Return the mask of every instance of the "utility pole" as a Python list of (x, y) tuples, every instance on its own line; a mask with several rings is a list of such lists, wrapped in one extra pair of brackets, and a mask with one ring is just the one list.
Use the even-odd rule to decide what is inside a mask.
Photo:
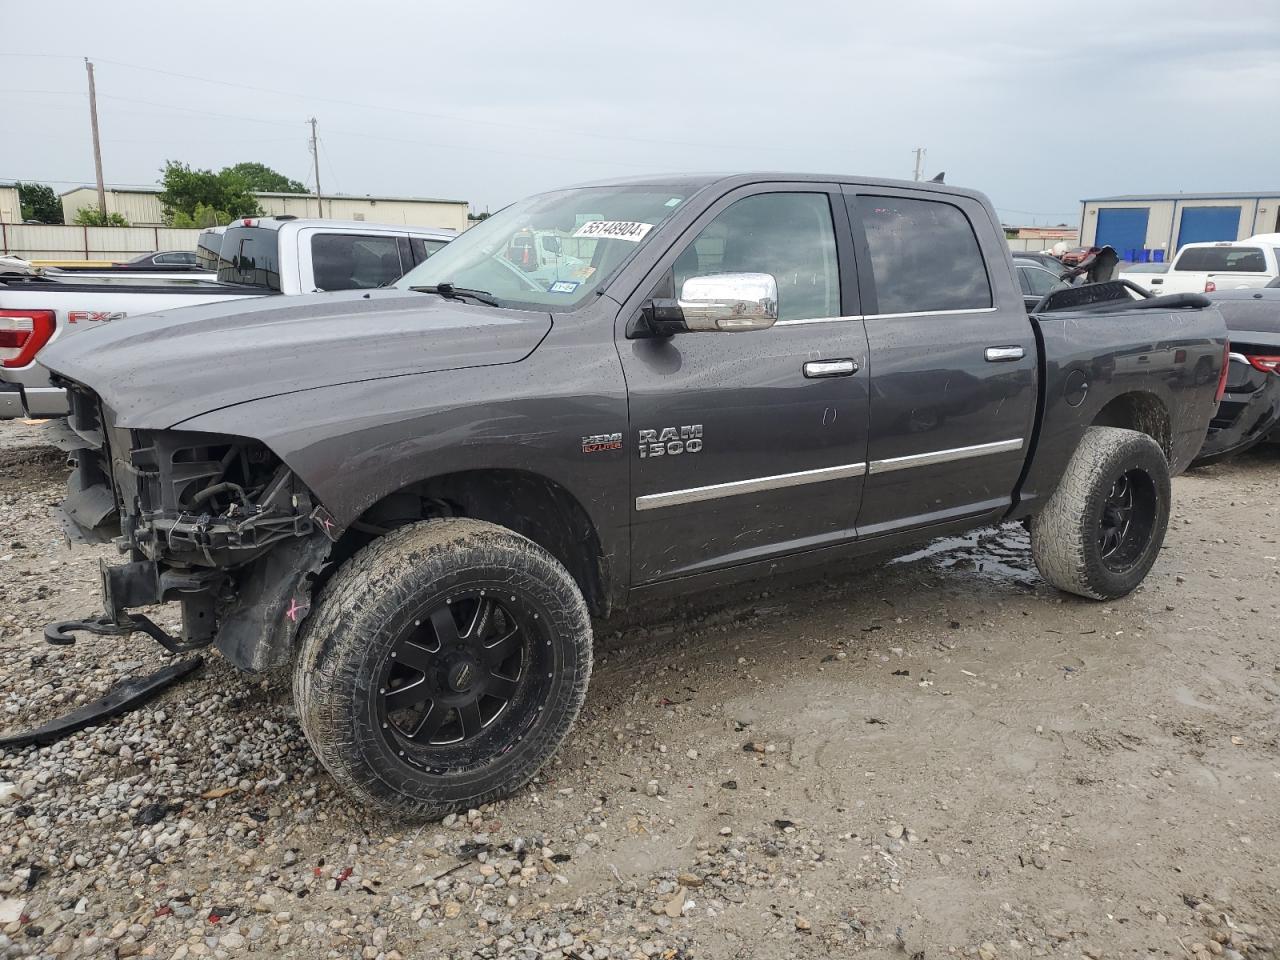
[(91, 118), (92, 138), (96, 175), (99, 211), (105, 218), (106, 212), (106, 201), (100, 143), (94, 72), (94, 65), (85, 57), (88, 80), (89, 98)]
[(922, 147), (918, 147), (914, 151), (916, 159), (915, 161), (914, 180), (919, 182), (923, 176), (924, 162), (926, 149)]
[(317, 120), (313, 116), (309, 121), (311, 129), (310, 149), (313, 155), (314, 164), (315, 190), (318, 212), (318, 217), (323, 218), (323, 212), (319, 165), (318, 147), (316, 131)]

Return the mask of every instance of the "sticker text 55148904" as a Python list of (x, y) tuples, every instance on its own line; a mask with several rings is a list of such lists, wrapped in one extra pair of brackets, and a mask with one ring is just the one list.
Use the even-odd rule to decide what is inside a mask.
[(619, 221), (593, 220), (583, 224), (574, 232), (573, 237), (579, 238), (618, 239), (633, 242), (640, 242), (654, 226), (653, 224), (631, 221)]

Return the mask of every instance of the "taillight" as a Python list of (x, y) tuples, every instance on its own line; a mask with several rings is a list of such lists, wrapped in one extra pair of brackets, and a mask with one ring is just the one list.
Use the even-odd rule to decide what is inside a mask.
[(1230, 342), (1228, 341), (1224, 346), (1220, 376), (1214, 401), (1215, 405), (1220, 404), (1223, 398), (1227, 384), (1230, 358)]
[(1212, 280), (1206, 280), (1204, 288), (1204, 293), (1211, 293), (1216, 291), (1216, 283)]
[(1280, 356), (1272, 355), (1246, 355), (1246, 358), (1253, 367), (1260, 371), (1280, 375)]
[(52, 337), (55, 327), (55, 316), (53, 311), (43, 310), (0, 310), (0, 366), (7, 368), (16, 368), (25, 366), (31, 362), (35, 355)]

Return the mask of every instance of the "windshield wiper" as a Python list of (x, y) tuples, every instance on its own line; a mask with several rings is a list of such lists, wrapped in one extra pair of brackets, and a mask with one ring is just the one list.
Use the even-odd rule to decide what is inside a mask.
[(469, 299), (496, 307), (501, 305), (498, 299), (486, 291), (462, 287), (456, 287), (453, 283), (446, 282), (434, 285), (418, 286), (410, 286), (409, 289), (416, 292), (435, 293), (447, 299), (462, 300)]

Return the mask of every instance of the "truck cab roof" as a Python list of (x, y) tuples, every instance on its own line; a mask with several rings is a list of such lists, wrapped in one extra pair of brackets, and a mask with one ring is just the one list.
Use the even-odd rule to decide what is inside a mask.
[(626, 178), (613, 178), (577, 184), (573, 187), (638, 186), (646, 185), (682, 187), (692, 192), (712, 185), (726, 189), (766, 182), (798, 182), (831, 183), (933, 192), (976, 199), (985, 204), (988, 198), (981, 192), (934, 181), (913, 181), (848, 174), (827, 174), (781, 171), (759, 171), (753, 172), (653, 175), (644, 175)]
[(323, 228), (328, 232), (391, 233), (403, 233), (445, 240), (453, 239), (458, 234), (454, 229), (406, 225), (398, 225), (364, 221), (309, 218), (300, 218), (290, 215), (274, 215), (259, 217), (248, 217), (236, 219), (224, 229), (249, 228), (272, 230)]

